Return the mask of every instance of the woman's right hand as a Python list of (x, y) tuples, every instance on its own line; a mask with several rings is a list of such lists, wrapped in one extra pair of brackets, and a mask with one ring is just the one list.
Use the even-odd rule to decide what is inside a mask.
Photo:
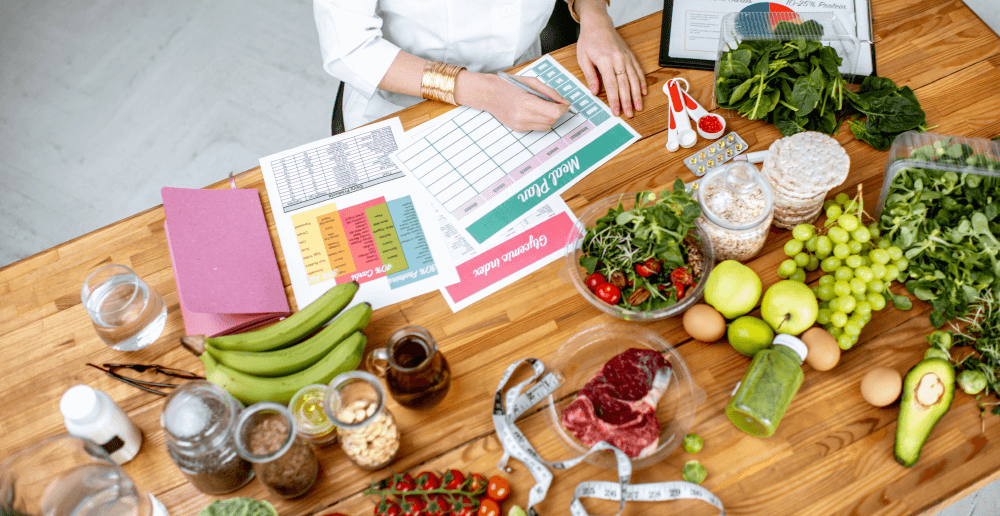
[(535, 78), (517, 77), (523, 83), (559, 102), (555, 103), (541, 99), (518, 88), (496, 75), (462, 71), (456, 80), (455, 99), (458, 104), (489, 112), (503, 124), (514, 131), (523, 132), (534, 130), (549, 131), (557, 119), (568, 111), (569, 103), (554, 90)]

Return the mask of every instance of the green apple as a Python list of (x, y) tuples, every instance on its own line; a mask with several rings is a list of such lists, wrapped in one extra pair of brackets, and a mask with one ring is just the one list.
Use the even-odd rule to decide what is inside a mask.
[(754, 308), (762, 293), (762, 282), (753, 270), (737, 261), (727, 260), (716, 265), (708, 276), (704, 291), (704, 301), (718, 310), (726, 319), (732, 319), (748, 313)]
[(803, 283), (792, 280), (783, 280), (771, 286), (764, 294), (761, 306), (761, 314), (764, 320), (778, 333), (797, 335), (803, 332), (813, 325), (816, 320), (818, 312), (818, 305), (814, 292)]
[(774, 331), (766, 322), (758, 318), (750, 316), (742, 316), (732, 322), (727, 331), (727, 338), (732, 347), (742, 354), (752, 358), (757, 352), (770, 346), (774, 337)]

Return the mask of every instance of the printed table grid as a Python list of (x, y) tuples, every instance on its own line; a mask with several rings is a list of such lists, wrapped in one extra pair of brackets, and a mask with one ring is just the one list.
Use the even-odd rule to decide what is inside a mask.
[(271, 161), (283, 210), (287, 212), (321, 202), (383, 182), (404, 176), (389, 157), (397, 149), (390, 127), (384, 127), (366, 133), (362, 133)]
[(557, 91), (580, 111), (579, 115), (567, 114), (557, 120), (551, 131), (512, 132), (488, 113), (464, 107), (458, 109), (452, 118), (401, 152), (397, 156), (448, 212), (458, 219), (465, 217), (525, 176), (544, 162), (557, 155), (575, 141), (592, 131), (610, 117), (589, 95), (553, 66), (544, 62), (520, 74), (526, 77), (539, 77)]

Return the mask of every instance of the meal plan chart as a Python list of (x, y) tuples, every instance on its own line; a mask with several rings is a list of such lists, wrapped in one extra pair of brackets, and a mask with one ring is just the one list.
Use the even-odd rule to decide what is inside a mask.
[(640, 137), (630, 126), (611, 114), (610, 109), (550, 56), (545, 56), (518, 73), (524, 77), (536, 77), (557, 91), (579, 110), (579, 114), (568, 113), (558, 120), (550, 131), (513, 132), (488, 113), (462, 106), (430, 122), (436, 127), (391, 156), (402, 168), (407, 169), (457, 226), (466, 231), (476, 243), (482, 244), (546, 199), (561, 192), (616, 155)]
[(389, 158), (404, 137), (400, 121), (396, 119), (374, 124), (260, 159), (268, 196), (296, 300), (300, 308), (313, 301), (334, 285), (355, 280), (362, 284), (357, 300), (370, 302), (375, 309), (452, 284), (458, 277), (450, 261), (443, 238), (422, 192), (412, 179)]

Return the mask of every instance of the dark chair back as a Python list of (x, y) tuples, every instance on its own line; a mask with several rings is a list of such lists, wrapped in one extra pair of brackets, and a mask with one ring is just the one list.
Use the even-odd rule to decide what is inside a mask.
[[(547, 23), (540, 34), (542, 54), (546, 54), (574, 43), (578, 40), (580, 26), (571, 15), (567, 3), (563, 0), (556, 0), (553, 11)], [(345, 132), (343, 116), (343, 101), (345, 86), (341, 81), (337, 94), (333, 111), (331, 127), (333, 136)]]

